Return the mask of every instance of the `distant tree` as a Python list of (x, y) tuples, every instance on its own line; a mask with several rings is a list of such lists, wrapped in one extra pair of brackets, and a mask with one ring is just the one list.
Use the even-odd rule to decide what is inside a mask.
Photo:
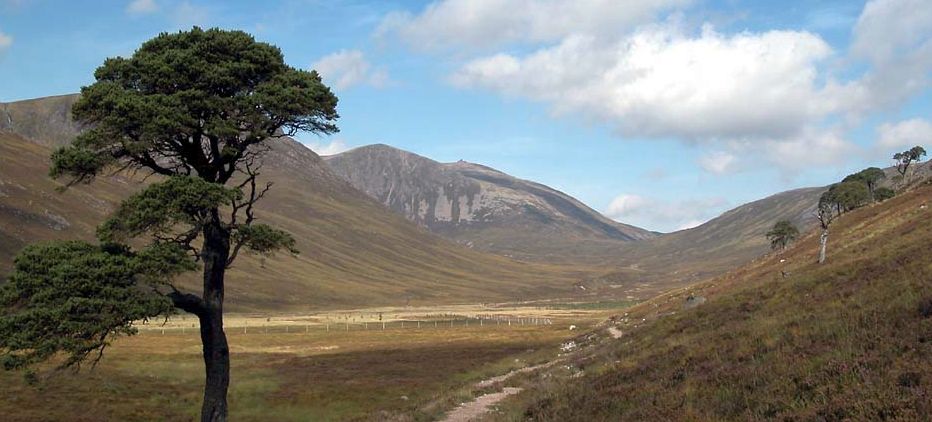
[(830, 189), (822, 194), (818, 203), (816, 211), (816, 216), (820, 224), (821, 231), (820, 238), (820, 248), (818, 261), (821, 265), (826, 259), (826, 255), (827, 243), (829, 235), (829, 227), (837, 215), (837, 204), (834, 197), (834, 193)]
[(785, 250), (788, 244), (794, 241), (798, 238), (799, 232), (798, 228), (789, 221), (787, 220), (780, 220), (773, 227), (766, 235), (771, 243), (771, 248)]
[(884, 187), (876, 188), (875, 195), (875, 200), (881, 202), (894, 197), (895, 195), (895, 191), (889, 188)]
[(908, 150), (894, 154), (893, 158), (897, 163), (897, 169), (901, 176), (905, 177), (909, 167), (914, 162), (920, 162), (922, 157), (926, 155), (926, 152), (924, 148), (920, 146), (915, 146)]
[(887, 177), (882, 169), (875, 167), (869, 167), (857, 173), (847, 176), (842, 182), (856, 181), (864, 183), (868, 189), (870, 200), (872, 203), (875, 199), (875, 190), (879, 181)]
[(869, 202), (869, 193), (866, 184), (859, 181), (847, 181), (832, 185), (829, 190), (825, 199), (835, 206), (837, 214), (840, 214), (861, 207)]
[[(81, 97), (72, 109), (76, 119), (90, 128), (52, 155), (52, 177), (69, 177), (67, 185), (90, 181), (108, 169), (143, 170), (161, 178), (129, 198), (96, 230), (100, 245), (83, 242), (53, 242), (28, 246), (16, 257), (12, 274), (0, 292), (0, 355), (5, 368), (24, 368), (61, 353), (66, 355), (63, 366), (78, 366), (92, 355), (99, 358), (112, 336), (136, 333), (131, 321), (165, 315), (176, 309), (198, 316), (206, 375), (201, 421), (226, 421), (229, 378), (229, 349), (223, 327), (225, 272), (242, 249), (265, 254), (282, 248), (297, 253), (290, 234), (255, 221), (254, 207), (272, 185), (257, 183), (262, 157), (270, 148), (269, 140), (302, 131), (326, 134), (336, 132), (336, 98), (315, 73), (286, 66), (280, 50), (239, 31), (193, 29), (172, 34), (163, 33), (142, 45), (130, 58), (109, 58), (95, 72), (96, 82), (82, 89)], [(199, 262), (204, 273), (202, 294), (185, 293), (171, 283), (174, 276), (195, 269)], [(125, 244), (144, 245), (133, 238), (148, 238), (148, 244), (137, 251)]]

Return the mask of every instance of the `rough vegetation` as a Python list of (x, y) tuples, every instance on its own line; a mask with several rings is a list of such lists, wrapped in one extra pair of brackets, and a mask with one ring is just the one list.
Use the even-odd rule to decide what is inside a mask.
[[(658, 297), (612, 320), (625, 335), (616, 340), (604, 335), (592, 346), (574, 354), (568, 367), (529, 382), (530, 387), (499, 418), (505, 420), (813, 420), (921, 420), (932, 412), (932, 321), (929, 310), (932, 286), (932, 212), (927, 203), (932, 196), (932, 185), (927, 184), (892, 199), (847, 213), (833, 224), (834, 254), (824, 265), (817, 265), (818, 235), (811, 233), (782, 254), (774, 254), (721, 277)], [(688, 298), (708, 299), (699, 306), (688, 306)]]

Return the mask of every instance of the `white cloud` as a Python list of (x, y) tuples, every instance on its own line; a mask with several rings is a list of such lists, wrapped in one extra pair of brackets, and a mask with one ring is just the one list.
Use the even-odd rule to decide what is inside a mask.
[(698, 159), (698, 163), (702, 169), (708, 172), (719, 175), (727, 173), (732, 170), (737, 163), (737, 157), (729, 152), (720, 151), (716, 151), (706, 154), (705, 154)]
[(819, 64), (833, 53), (828, 44), (815, 34), (795, 31), (776, 31), (722, 35), (707, 25), (698, 36), (689, 37), (670, 24), (641, 29), (616, 42), (603, 43), (590, 36), (570, 36), (555, 46), (543, 48), (523, 57), (501, 54), (470, 61), (452, 76), (452, 83), (462, 87), (476, 87), (549, 103), (556, 114), (575, 113), (604, 120), (628, 136), (671, 137), (692, 140), (787, 136), (797, 132), (808, 123), (829, 113), (836, 106), (825, 98), (819, 82)]
[(923, 146), (932, 145), (932, 123), (924, 119), (918, 118), (914, 118), (893, 124), (887, 123), (878, 127), (878, 147), (887, 150), (892, 150), (898, 148), (907, 148), (918, 145)]
[(2, 52), (9, 48), (11, 46), (12, 46), (14, 40), (13, 37), (2, 32), (0, 32), (0, 52)]
[(321, 156), (325, 156), (337, 154), (351, 149), (342, 139), (336, 139), (330, 142), (298, 140), (304, 145), (316, 153)]
[(209, 10), (203, 6), (194, 4), (188, 1), (184, 1), (176, 6), (172, 14), (172, 18), (175, 24), (182, 27), (188, 27), (196, 25), (205, 26), (209, 24), (210, 14)]
[(127, 5), (126, 12), (135, 15), (139, 15), (148, 14), (156, 12), (159, 8), (158, 4), (153, 0), (133, 0)]
[(389, 81), (387, 72), (383, 69), (373, 68), (360, 50), (343, 50), (326, 56), (311, 65), (311, 68), (317, 70), (326, 81), (338, 89), (344, 89), (363, 84), (367, 84), (374, 87), (383, 87)]
[(927, 0), (872, 0), (866, 4), (854, 28), (852, 48), (853, 53), (870, 59), (876, 62), (888, 61), (900, 55), (907, 54), (928, 43), (932, 33), (932, 9)]
[(932, 9), (926, 0), (873, 0), (866, 4), (852, 32), (851, 54), (854, 58), (865, 59), (871, 66), (861, 79), (853, 82), (846, 87), (849, 95), (847, 101), (860, 106), (858, 111), (863, 112), (895, 105), (929, 88), (932, 71)]
[(492, 47), (515, 42), (544, 42), (555, 41), (572, 34), (587, 34), (601, 36), (617, 35), (653, 18), (659, 13), (691, 3), (691, 0), (440, 0), (430, 4), (420, 13), (416, 15), (406, 12), (396, 12), (385, 17), (377, 31), (378, 36), (396, 35), (417, 48), (458, 47)]
[(622, 194), (613, 199), (609, 205), (605, 213), (608, 216), (612, 218), (621, 218), (640, 211), (650, 204), (646, 198), (636, 195)]
[(800, 135), (790, 138), (769, 140), (763, 141), (763, 150), (768, 160), (782, 171), (789, 172), (812, 167), (837, 166), (844, 163), (854, 157), (858, 157), (860, 151), (858, 147), (846, 139), (839, 130), (833, 130), (805, 129)]
[(622, 194), (613, 199), (606, 210), (605, 215), (618, 221), (650, 229), (664, 231), (671, 231), (680, 230), (697, 226), (720, 214), (728, 203), (724, 198), (718, 197), (672, 201), (650, 198), (632, 194)]

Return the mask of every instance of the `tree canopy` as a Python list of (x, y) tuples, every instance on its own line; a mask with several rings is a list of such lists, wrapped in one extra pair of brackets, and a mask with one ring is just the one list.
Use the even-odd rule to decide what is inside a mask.
[(921, 161), (921, 158), (926, 155), (926, 150), (921, 146), (915, 146), (907, 150), (894, 154), (893, 158), (897, 163), (897, 170), (901, 175), (905, 176), (911, 163)]
[(875, 167), (869, 167), (857, 173), (852, 174), (844, 178), (841, 182), (851, 182), (851, 181), (864, 183), (868, 190), (871, 200), (873, 201), (878, 182), (886, 178), (886, 174), (882, 169)]
[(797, 227), (788, 220), (781, 220), (774, 224), (771, 230), (767, 232), (766, 236), (770, 240), (772, 249), (786, 249), (787, 245), (796, 240), (799, 235), (799, 231)]
[[(336, 133), (337, 99), (316, 72), (296, 69), (286, 65), (280, 50), (243, 32), (194, 28), (188, 32), (164, 33), (143, 44), (130, 58), (109, 58), (95, 71), (96, 82), (84, 88), (72, 111), (75, 119), (87, 128), (71, 144), (53, 151), (50, 176), (66, 179), (66, 186), (89, 182), (107, 170), (143, 171), (157, 180), (130, 197), (96, 230), (99, 243), (64, 241), (29, 246), (17, 256), (10, 281), (0, 291), (0, 356), (7, 368), (22, 368), (65, 352), (64, 366), (75, 366), (105, 347), (112, 336), (136, 333), (131, 321), (166, 315), (176, 309), (195, 314), (200, 321), (206, 377), (202, 421), (226, 421), (227, 414), (226, 396), (229, 383), (229, 350), (223, 327), (225, 272), (242, 249), (266, 255), (282, 248), (296, 254), (294, 239), (284, 231), (257, 222), (253, 207), (271, 189), (272, 182), (258, 183), (264, 156), (273, 146), (274, 139), (304, 131), (320, 134)], [(201, 295), (183, 292), (172, 280), (180, 273), (197, 269), (199, 264), (204, 272)]]

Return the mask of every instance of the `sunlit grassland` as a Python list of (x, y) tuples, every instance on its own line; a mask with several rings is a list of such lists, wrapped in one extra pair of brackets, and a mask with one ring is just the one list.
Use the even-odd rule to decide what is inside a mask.
[[(466, 326), (467, 316), (487, 315), (488, 307), (456, 307), (457, 314), (447, 307), (381, 310), (388, 323), (384, 331), (380, 325), (334, 325), (300, 323), (305, 316), (278, 315), (271, 317), (232, 315), (227, 325), (232, 356), (231, 419), (240, 421), (431, 420), (472, 395), (471, 385), (480, 380), (552, 358), (561, 342), (578, 332), (567, 329), (570, 323), (586, 330), (605, 317), (605, 311), (547, 310), (535, 307), (500, 307), (501, 314), (514, 319), (512, 325), (472, 319)], [(146, 325), (138, 336), (118, 339), (95, 369), (84, 368), (81, 372), (41, 373), (39, 382), (30, 386), (20, 373), (0, 372), (0, 419), (13, 421), (56, 420), (96, 421), (137, 420), (196, 420), (203, 382), (203, 366), (200, 355), (200, 341), (195, 329), (180, 330), (181, 321), (162, 330)], [(418, 325), (411, 320), (401, 329), (398, 319), (388, 317), (412, 318), (419, 315), (451, 315), (450, 319)], [(358, 310), (323, 314), (316, 317), (337, 320), (342, 315), (379, 315), (377, 310)], [(237, 324), (246, 321), (251, 323), (245, 335)]]
[[(831, 226), (827, 263), (817, 265), (818, 233), (811, 233), (784, 254), (775, 253), (725, 275), (657, 297), (620, 313), (616, 328), (626, 333), (619, 339), (610, 338), (601, 329), (578, 340), (585, 346), (562, 366), (545, 373), (514, 381), (526, 390), (505, 404), (505, 411), (496, 415), (496, 420), (582, 421), (623, 420), (927, 420), (932, 411), (932, 211), (927, 203), (932, 197), (932, 186), (925, 186), (886, 202), (866, 207), (845, 215)], [(688, 296), (702, 296), (708, 301), (696, 307), (685, 307)]]

